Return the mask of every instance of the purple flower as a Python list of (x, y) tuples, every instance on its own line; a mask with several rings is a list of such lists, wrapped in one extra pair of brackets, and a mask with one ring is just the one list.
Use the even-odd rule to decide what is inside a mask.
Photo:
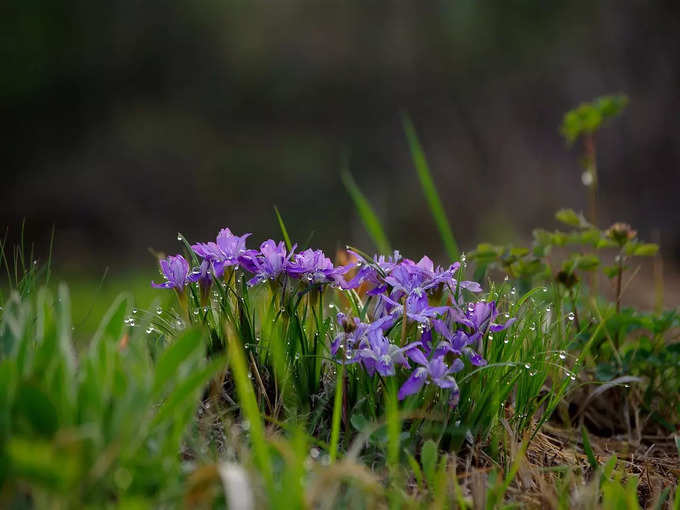
[(418, 348), (407, 351), (407, 356), (419, 365), (401, 387), (398, 393), (398, 399), (403, 400), (406, 396), (414, 394), (420, 391), (424, 384), (431, 382), (443, 389), (450, 389), (454, 395), (458, 392), (458, 387), (456, 382), (451, 374), (460, 371), (463, 367), (463, 363), (459, 358), (455, 359), (450, 366), (445, 363), (443, 356), (435, 356), (429, 361), (422, 352)]
[(252, 286), (270, 280), (276, 279), (288, 269), (295, 247), (295, 245), (289, 254), (283, 241), (277, 244), (271, 239), (261, 243), (259, 252), (250, 253), (241, 256), (240, 260), (245, 268), (256, 276), (247, 282)]
[(376, 371), (383, 376), (391, 376), (395, 374), (395, 365), (401, 365), (408, 368), (408, 361), (404, 354), (408, 350), (415, 347), (415, 343), (401, 348), (391, 342), (384, 336), (379, 328), (370, 328), (367, 333), (367, 342), (356, 353), (357, 359), (361, 361), (369, 375), (373, 375)]
[[(406, 297), (406, 314), (407, 318), (413, 321), (429, 326), (432, 320), (438, 316), (448, 311), (450, 307), (442, 306), (435, 307), (430, 306), (426, 292), (419, 293), (413, 292)], [(388, 297), (381, 295), (381, 299), (391, 306), (389, 313), (396, 319), (404, 315), (404, 306)]]
[(454, 321), (469, 327), (476, 333), (482, 336), (488, 331), (493, 332), (498, 332), (507, 328), (515, 322), (516, 318), (511, 318), (503, 324), (498, 324), (493, 322), (499, 314), (494, 301), (488, 302), (480, 301), (478, 302), (469, 304), (465, 313), (462, 313), (458, 310), (452, 310), (452, 317)]
[(401, 259), (400, 253), (395, 250), (392, 256), (386, 257), (383, 255), (375, 255), (373, 259), (369, 261), (356, 252), (348, 251), (359, 260), (356, 265), (359, 269), (356, 275), (349, 281), (343, 284), (343, 288), (348, 289), (353, 289), (357, 288), (364, 282), (370, 283), (373, 287), (367, 294), (374, 295), (384, 292), (386, 286), (383, 280), (384, 275), (388, 275)]
[(298, 278), (303, 278), (313, 284), (331, 283), (340, 286), (345, 282), (342, 276), (349, 270), (351, 266), (343, 266), (335, 267), (329, 258), (320, 250), (308, 249), (296, 255), (292, 262), (288, 264), (286, 271), (291, 277)]
[(331, 352), (334, 356), (342, 345), (345, 351), (345, 355), (350, 354), (349, 359), (351, 360), (355, 354), (354, 349), (369, 347), (369, 342), (368, 335), (371, 330), (378, 330), (381, 332), (388, 330), (394, 323), (394, 319), (390, 316), (386, 316), (372, 323), (364, 323), (355, 317), (350, 320), (344, 313), (337, 313), (337, 321), (343, 330), (335, 338), (331, 344)]
[(156, 288), (174, 288), (180, 293), (189, 282), (188, 276), (189, 272), (189, 265), (182, 255), (175, 255), (159, 261), (161, 270), (166, 280), (165, 282), (158, 284), (152, 281), (151, 285)]
[(212, 283), (210, 269), (211, 263), (205, 258), (201, 263), (199, 267), (193, 269), (191, 273), (187, 276), (187, 281), (192, 283), (197, 282), (199, 283), (201, 294), (201, 302), (203, 306), (209, 303), (209, 293)]
[(192, 245), (193, 251), (198, 255), (209, 261), (212, 265), (216, 275), (218, 278), (223, 275), (225, 267), (238, 265), (241, 257), (249, 252), (246, 249), (246, 239), (252, 234), (248, 233), (241, 236), (233, 235), (229, 228), (222, 228), (217, 236), (216, 242), (200, 243)]
[(192, 283), (199, 282), (201, 286), (205, 286), (209, 287), (211, 285), (210, 264), (208, 260), (204, 259), (201, 263), (199, 267), (193, 269), (187, 277), (187, 281)]
[(456, 356), (466, 355), (473, 366), (483, 366), (487, 364), (486, 360), (469, 346), (478, 339), (478, 335), (469, 336), (464, 331), (458, 330), (452, 333), (449, 329), (444, 321), (438, 320), (434, 320), (434, 328), (443, 338), (436, 347), (435, 352), (435, 356), (445, 356), (448, 354), (452, 354)]

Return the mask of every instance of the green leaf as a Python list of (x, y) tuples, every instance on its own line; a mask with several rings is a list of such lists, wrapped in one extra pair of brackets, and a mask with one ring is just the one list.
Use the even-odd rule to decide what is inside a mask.
[(185, 407), (195, 407), (197, 403), (195, 396), (196, 392), (204, 386), (219, 369), (225, 365), (225, 359), (217, 358), (211, 361), (207, 366), (193, 370), (189, 375), (178, 383), (171, 393), (169, 397), (163, 404), (154, 418), (153, 424), (157, 425), (174, 416), (181, 415), (180, 408)]
[(352, 176), (348, 170), (344, 169), (341, 173), (341, 177), (346, 188), (368, 233), (378, 250), (382, 253), (387, 254), (391, 252), (390, 245), (379, 219), (371, 207), (368, 201), (358, 187)]
[(588, 221), (585, 218), (582, 213), (577, 213), (571, 209), (561, 209), (555, 214), (555, 218), (560, 222), (576, 228), (588, 228), (592, 227)]
[(427, 480), (431, 484), (434, 478), (438, 455), (437, 448), (437, 444), (433, 440), (429, 439), (423, 445), (421, 451), (421, 463), (423, 467), (423, 471)]
[(583, 103), (576, 108), (566, 113), (561, 126), (560, 132), (570, 145), (583, 134), (591, 134), (597, 131), (601, 126), (603, 122), (619, 114), (627, 105), (628, 99), (625, 95), (620, 94), (600, 97), (591, 102)]
[(590, 465), (593, 470), (595, 470), (600, 466), (596, 458), (592, 449), (588, 434), (584, 425), (581, 430), (582, 434), (583, 444), (584, 451), (588, 459)]
[(359, 414), (353, 414), (350, 419), (351, 424), (359, 433), (368, 425), (368, 421), (363, 415)]
[(653, 256), (657, 254), (659, 247), (657, 244), (649, 243), (644, 243), (646, 244), (641, 244), (637, 246), (634, 250), (632, 254), (635, 256)]
[[(50, 438), (56, 431), (59, 425), (59, 419), (56, 408), (50, 397), (44, 390), (34, 383), (24, 382), (17, 388), (13, 413), (14, 420), (18, 420), (20, 424), (28, 425), (33, 432)], [(19, 424), (18, 430), (25, 430)]]
[(616, 242), (608, 238), (600, 238), (595, 245), (597, 249), (608, 248), (617, 246)]
[(175, 339), (171, 345), (164, 351), (160, 357), (156, 366), (153, 390), (155, 394), (162, 392), (165, 388), (168, 382), (175, 376), (178, 369), (183, 363), (203, 345), (202, 336), (200, 332), (196, 330), (190, 330)]
[(419, 177), (422, 189), (434, 218), (448, 256), (453, 260), (459, 259), (459, 250), (449, 223), (431, 175), (426, 158), (416, 134), (414, 127), (408, 116), (404, 115), (403, 120), (404, 128), (410, 149), (414, 165)]
[(576, 258), (576, 268), (582, 270), (586, 271), (590, 271), (596, 269), (600, 263), (600, 259), (595, 255), (583, 255)]
[(129, 297), (123, 293), (116, 298), (114, 302), (109, 308), (101, 322), (90, 344), (90, 352), (94, 352), (98, 345), (102, 340), (109, 341), (119, 341), (123, 335), (124, 327), (124, 318), (127, 312), (129, 305)]
[(422, 486), (424, 481), (423, 478), (423, 474), (419, 464), (413, 456), (407, 450), (403, 450), (406, 455), (408, 463), (420, 488)]
[(613, 278), (617, 276), (619, 268), (618, 266), (604, 266), (603, 271), (608, 278)]

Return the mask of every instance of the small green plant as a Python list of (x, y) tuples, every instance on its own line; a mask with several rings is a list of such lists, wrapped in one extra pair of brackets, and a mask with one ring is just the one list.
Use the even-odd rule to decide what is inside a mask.
[(627, 105), (628, 99), (625, 95), (619, 94), (599, 97), (591, 102), (583, 103), (565, 114), (560, 130), (562, 135), (570, 146), (580, 138), (583, 142), (583, 157), (582, 161), (583, 171), (581, 178), (584, 185), (588, 188), (589, 204), (589, 220), (593, 223), (597, 223), (597, 199), (598, 179), (595, 135), (606, 121), (619, 115)]

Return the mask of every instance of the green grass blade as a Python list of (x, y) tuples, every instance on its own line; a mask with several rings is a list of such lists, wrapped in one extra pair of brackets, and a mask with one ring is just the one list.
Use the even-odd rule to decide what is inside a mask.
[(454, 236), (432, 178), (426, 158), (411, 121), (408, 116), (404, 115), (403, 122), (405, 133), (407, 138), (415, 168), (418, 174), (421, 186), (438, 229), (448, 256), (453, 260), (457, 260), (459, 256), (459, 249)]
[(274, 209), (279, 225), (281, 231), (288, 250), (288, 251), (292, 251), (292, 244), (288, 233), (284, 223), (277, 206), (274, 206)]
[(585, 452), (589, 463), (592, 469), (595, 470), (600, 466), (596, 458), (592, 449), (588, 434), (585, 428), (586, 427), (582, 427), (581, 433), (582, 431), (583, 446), (584, 452)]
[(388, 465), (395, 470), (399, 460), (401, 422), (399, 414), (396, 383), (394, 379), (389, 377), (385, 393), (385, 399), (388, 443), (387, 448), (387, 457)]
[(332, 420), (331, 438), (329, 455), (331, 463), (334, 462), (337, 456), (342, 409), (343, 393), (343, 382), (345, 365), (341, 364), (337, 371), (336, 387), (334, 401)]
[(273, 475), (271, 461), (266, 441), (263, 421), (259, 411), (258, 405), (252, 385), (248, 375), (247, 362), (241, 346), (233, 336), (229, 336), (228, 340), (230, 357), (229, 362), (231, 366), (236, 387), (243, 414), (249, 421), (252, 447), (254, 451), (255, 459), (270, 492), (273, 487)]
[(379, 219), (371, 207), (369, 202), (358, 187), (352, 176), (347, 169), (343, 169), (341, 176), (343, 182), (350, 196), (353, 201), (364, 226), (372, 240), (380, 252), (386, 254), (391, 252), (390, 245)]

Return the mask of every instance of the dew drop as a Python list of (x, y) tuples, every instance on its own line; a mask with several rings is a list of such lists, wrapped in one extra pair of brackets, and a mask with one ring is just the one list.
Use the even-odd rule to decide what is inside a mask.
[(586, 186), (591, 186), (593, 183), (593, 174), (589, 171), (584, 171), (581, 176), (581, 180), (583, 185)]
[(516, 296), (517, 291), (515, 287), (512, 287), (511, 292), (510, 290), (510, 294), (514, 296), (515, 294)]
[(527, 370), (531, 368), (530, 364), (526, 363), (524, 366)]
[(182, 241), (182, 236), (179, 232), (177, 235), (177, 241)]
[(542, 290), (545, 294), (546, 293), (548, 292), (548, 288), (547, 287), (543, 287)]
[(574, 312), (570, 312), (568, 315), (568, 319), (571, 321), (573, 321), (575, 319), (575, 315)]
[(320, 450), (318, 448), (314, 447), (310, 449), (310, 453), (309, 454), (311, 458), (316, 459), (318, 458), (320, 454)]
[(562, 351), (559, 353), (559, 357), (561, 360), (565, 360), (567, 356), (566, 353), (567, 352)]

